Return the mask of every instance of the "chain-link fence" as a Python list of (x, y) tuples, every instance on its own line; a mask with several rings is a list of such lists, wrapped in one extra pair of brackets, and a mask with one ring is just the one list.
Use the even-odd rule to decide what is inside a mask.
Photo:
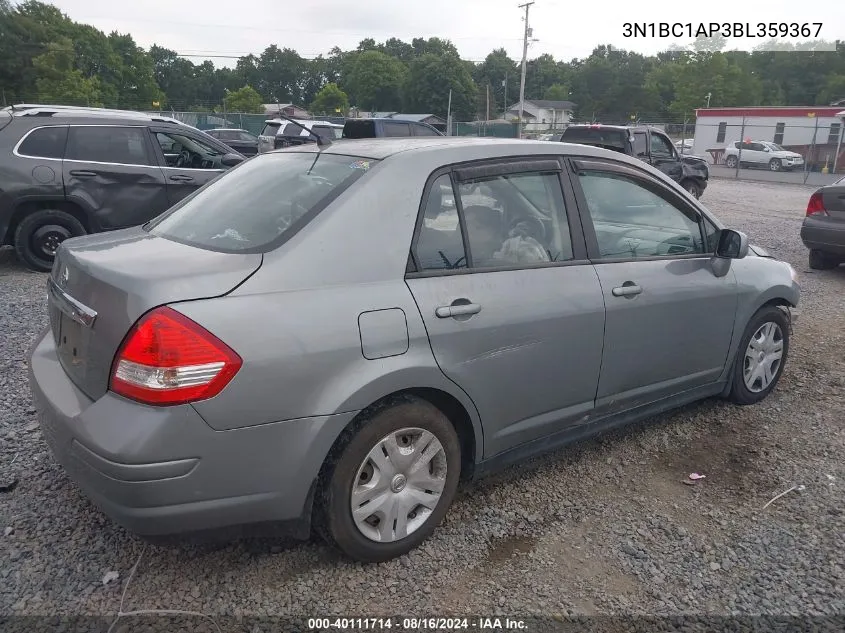
[(829, 184), (845, 174), (845, 143), (843, 137), (843, 119), (832, 113), (826, 116), (699, 116), (696, 122), (694, 134), (685, 144), (687, 152), (707, 159), (711, 166), (712, 176), (817, 185)]

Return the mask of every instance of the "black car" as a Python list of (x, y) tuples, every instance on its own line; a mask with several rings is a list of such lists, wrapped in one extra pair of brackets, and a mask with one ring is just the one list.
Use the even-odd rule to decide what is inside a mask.
[(217, 140), (192, 127), (171, 118), (126, 111), (56, 106), (22, 105), (0, 109), (0, 244), (14, 245), (20, 259), (32, 269), (50, 271), (57, 246), (65, 239), (86, 234), (140, 225), (161, 213), (227, 169), (244, 161), (244, 156)]
[(215, 128), (217, 129), (206, 130), (207, 134), (220, 141), (247, 157), (256, 155), (258, 152), (258, 137), (244, 129)]
[(656, 167), (677, 182), (696, 198), (700, 198), (707, 186), (709, 179), (709, 168), (705, 159), (693, 156), (679, 155), (669, 136), (655, 128), (647, 126), (622, 126), (599, 124), (579, 124), (568, 126), (558, 140), (564, 142), (596, 146), (620, 152), (640, 159)]
[(845, 176), (833, 184), (819, 188), (810, 197), (800, 234), (803, 243), (809, 250), (809, 267), (818, 270), (832, 269), (845, 262)]

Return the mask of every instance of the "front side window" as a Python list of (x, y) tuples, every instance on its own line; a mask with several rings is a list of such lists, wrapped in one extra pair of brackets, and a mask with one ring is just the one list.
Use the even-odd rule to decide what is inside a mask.
[(668, 140), (661, 135), (653, 133), (651, 135), (651, 150), (653, 156), (668, 157), (674, 156), (671, 145)]
[(581, 173), (579, 178), (596, 235), (600, 257), (605, 258), (634, 258), (697, 254), (705, 253), (698, 217), (693, 211), (676, 206), (637, 179), (609, 172), (590, 171)]
[(18, 148), (18, 153), (24, 156), (44, 158), (50, 158), (61, 159), (64, 155), (68, 131), (66, 126), (54, 126), (34, 129), (29, 133)]
[(212, 145), (190, 136), (176, 133), (167, 133), (159, 132), (155, 135), (164, 155), (166, 166), (175, 168), (194, 169), (223, 169), (222, 160), (224, 153)]
[(634, 153), (636, 157), (641, 158), (647, 157), (648, 153), (647, 136), (645, 132), (634, 132)]
[(134, 127), (102, 126), (73, 126), (69, 128), (65, 159), (69, 160), (130, 165), (151, 165), (146, 144), (146, 128)]
[(302, 226), (367, 172), (377, 161), (350, 156), (287, 152), (262, 154), (255, 159), (244, 162), (184, 199), (164, 215), (147, 224), (146, 228), (153, 234), (203, 248), (225, 252), (266, 252)]

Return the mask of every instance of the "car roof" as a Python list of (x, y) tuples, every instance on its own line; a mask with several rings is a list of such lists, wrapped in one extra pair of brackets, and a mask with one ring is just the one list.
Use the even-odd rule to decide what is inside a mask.
[(288, 123), (293, 122), (307, 127), (316, 125), (342, 128), (343, 125), (338, 124), (327, 121), (319, 120), (281, 119), (277, 118), (275, 119), (269, 119), (265, 121), (265, 125), (278, 123), (280, 124), (284, 122)]
[(213, 128), (205, 131), (210, 132), (229, 132), (233, 131), (242, 132), (246, 132), (248, 131), (242, 128)]
[(174, 124), (187, 127), (193, 127), (175, 118), (135, 111), (113, 109), (33, 104), (17, 104), (3, 109), (16, 119), (22, 120), (27, 119), (37, 120), (46, 119), (63, 119), (67, 122), (88, 121), (95, 118), (98, 122), (124, 122), (131, 121), (148, 123), (152, 122)]
[(375, 160), (381, 160), (397, 154), (417, 152), (443, 152), (444, 165), (452, 161), (448, 155), (448, 150), (471, 147), (479, 148), (479, 158), (489, 157), (491, 148), (499, 149), (494, 154), (504, 157), (513, 156), (523, 156), (527, 154), (550, 155), (570, 154), (583, 156), (608, 157), (635, 165), (641, 165), (641, 161), (616, 152), (581, 144), (487, 137), (429, 136), (425, 137), (406, 137), (367, 139), (346, 139), (334, 141), (331, 145), (319, 147), (315, 144), (311, 144), (276, 150), (278, 152), (320, 152), (329, 154), (353, 156)]

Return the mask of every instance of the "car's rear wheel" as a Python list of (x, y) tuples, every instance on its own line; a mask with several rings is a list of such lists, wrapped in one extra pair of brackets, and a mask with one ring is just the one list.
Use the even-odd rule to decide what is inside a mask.
[(686, 179), (681, 183), (683, 188), (687, 191), (694, 197), (698, 200), (701, 196), (702, 192), (701, 188), (696, 181), (690, 179)]
[(68, 238), (86, 235), (86, 230), (80, 221), (72, 215), (64, 211), (51, 209), (43, 209), (27, 214), (16, 227), (14, 244), (18, 257), (30, 268), (39, 271), (50, 271), (52, 267), (55, 253), (61, 243)]
[(328, 540), (353, 559), (364, 562), (379, 562), (401, 556), (417, 546), (429, 536), (441, 521), (452, 501), (458, 484), (461, 465), (460, 444), (454, 427), (441, 411), (426, 401), (408, 398), (381, 410), (363, 422), (349, 439), (323, 485), (319, 526)]
[(738, 161), (737, 157), (733, 156), (730, 156), (726, 159), (725, 163), (727, 167), (732, 168), (736, 168)]
[(790, 339), (790, 325), (787, 315), (778, 306), (767, 306), (760, 309), (752, 318), (747, 326), (737, 352), (734, 369), (730, 397), (733, 402), (740, 405), (749, 405), (762, 401), (776, 386), (784, 369), (788, 354)]
[(809, 252), (809, 265), (811, 269), (818, 270), (829, 270), (837, 267), (840, 262), (839, 258), (818, 249), (811, 249)]
[(776, 172), (782, 170), (782, 161), (779, 159), (771, 159), (769, 163), (769, 169)]

